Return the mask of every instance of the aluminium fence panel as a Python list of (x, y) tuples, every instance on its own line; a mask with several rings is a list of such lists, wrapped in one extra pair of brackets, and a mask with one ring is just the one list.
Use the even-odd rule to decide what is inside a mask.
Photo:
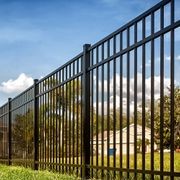
[[(91, 177), (101, 178), (105, 176), (113, 178), (125, 176), (135, 178), (158, 178), (179, 176), (179, 170), (175, 162), (176, 150), (174, 137), (175, 125), (178, 121), (174, 116), (175, 107), (176, 105), (174, 91), (178, 86), (175, 81), (177, 81), (179, 77), (175, 80), (174, 51), (174, 46), (179, 47), (174, 38), (174, 30), (179, 29), (179, 19), (174, 20), (174, 1), (163, 1), (158, 4), (129, 23), (97, 43), (90, 48), (91, 58), (91, 66), (89, 69), (91, 76), (91, 131)], [(171, 129), (166, 133), (170, 135), (171, 141), (165, 142), (166, 128)], [(171, 149), (169, 154), (163, 150), (167, 148)], [(171, 102), (168, 107), (165, 98)], [(170, 108), (169, 113), (166, 108)], [(158, 131), (160, 136), (157, 136)], [(160, 153), (157, 153), (158, 149)]]

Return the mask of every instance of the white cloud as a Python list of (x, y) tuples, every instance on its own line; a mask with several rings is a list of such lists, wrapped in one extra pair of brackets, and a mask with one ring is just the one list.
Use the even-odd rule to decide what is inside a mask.
[[(165, 54), (165, 59), (166, 61), (170, 61), (171, 60), (171, 56), (166, 56)], [(180, 61), (180, 55), (176, 55), (178, 56), (175, 56), (175, 60)], [(160, 57), (159, 60), (160, 62)]]
[(0, 86), (0, 91), (8, 94), (12, 93), (16, 93), (21, 92), (28, 88), (29, 87), (33, 84), (33, 78), (26, 75), (27, 74), (21, 73), (18, 78), (14, 80), (12, 79), (11, 79), (6, 82), (2, 82)]
[(171, 59), (171, 57), (169, 56), (165, 56), (165, 60), (170, 61)]
[[(142, 75), (143, 74), (139, 73), (137, 75), (137, 104), (139, 107), (142, 103)], [(129, 82), (130, 84), (129, 92), (130, 94), (129, 98), (130, 100), (129, 106), (130, 108), (130, 113), (133, 113), (134, 109), (134, 78), (130, 78)], [(123, 111), (126, 112), (127, 104), (127, 78), (125, 77), (122, 78), (123, 82), (122, 88), (123, 94)], [(159, 99), (160, 97), (160, 76), (154, 76), (154, 96), (155, 100)], [(116, 108), (119, 108), (120, 102), (120, 75), (118, 74), (116, 74)], [(147, 103), (151, 98), (151, 77), (147, 78), (146, 78), (145, 82), (146, 90), (146, 98), (145, 96)], [(109, 87), (110, 85), (110, 96), (109, 105), (110, 109), (113, 109), (113, 104), (114, 100), (113, 93), (114, 88), (113, 83), (113, 76), (110, 80)], [(168, 88), (170, 85), (170, 78), (164, 78), (164, 93), (167, 94), (168, 92), (167, 86)], [(104, 80), (104, 95), (106, 98), (107, 94), (107, 80)], [(101, 95), (102, 87), (102, 82), (100, 79), (98, 83), (99, 89), (99, 95)], [(108, 113), (107, 112), (107, 101), (106, 99), (103, 103), (104, 107), (104, 114)], [(99, 109), (99, 113), (101, 113), (102, 102), (99, 99), (98, 105)], [(97, 105), (95, 101), (93, 103), (94, 108), (96, 108)], [(94, 89), (96, 89), (96, 81), (94, 81)], [(94, 98), (96, 95), (95, 90), (94, 92)], [(94, 79), (96, 79), (95, 76)]]
[(178, 55), (177, 57), (176, 55), (176, 60), (179, 61), (180, 61), (180, 55)]
[[(142, 95), (142, 75), (141, 73), (137, 73), (137, 93), (140, 98), (139, 94)], [(154, 76), (154, 84), (155, 90), (154, 88), (155, 94), (159, 94), (160, 90), (160, 76)], [(151, 89), (151, 77), (145, 79), (147, 80), (145, 81), (146, 85), (146, 93), (147, 97), (150, 97)], [(123, 93), (123, 97), (126, 97), (127, 95), (127, 79), (126, 77), (122, 77), (123, 84), (122, 85)], [(120, 75), (118, 74), (116, 74), (116, 95), (120, 96)], [(130, 78), (130, 87), (129, 92), (130, 90), (130, 96), (134, 96), (134, 78)], [(111, 94), (112, 96), (114, 87), (113, 82), (113, 76), (110, 80), (109, 87), (110, 85), (110, 96)], [(166, 88), (170, 86), (170, 79), (168, 78), (164, 78), (164, 87)], [(104, 93), (107, 93), (107, 80), (104, 80)], [(102, 82), (100, 79), (98, 83), (99, 87), (99, 91), (101, 92), (102, 86)], [(94, 85), (96, 86), (96, 81), (94, 81)], [(95, 77), (94, 78), (95, 80)], [(131, 100), (131, 97), (130, 98)]]

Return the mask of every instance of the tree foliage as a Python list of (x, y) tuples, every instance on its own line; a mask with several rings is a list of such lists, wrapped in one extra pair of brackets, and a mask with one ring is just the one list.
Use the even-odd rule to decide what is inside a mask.
[(17, 114), (13, 122), (12, 129), (12, 141), (13, 149), (12, 147), (13, 153), (13, 155), (16, 157), (21, 157), (26, 155), (26, 157), (30, 157), (29, 158), (33, 156), (33, 147), (34, 137), (33, 132), (34, 134), (33, 127), (33, 111), (29, 109), (28, 109), (26, 113), (22, 114)]
[[(178, 87), (177, 86), (174, 90), (174, 118), (175, 119), (171, 120), (171, 101), (170, 94), (171, 92), (169, 88), (169, 94), (165, 95), (163, 99), (164, 99), (163, 106), (163, 122), (164, 120), (163, 127), (163, 144), (164, 148), (170, 148), (171, 144), (171, 126), (172, 120), (174, 123), (174, 142), (175, 148), (179, 148), (180, 146), (180, 88)], [(161, 108), (160, 103), (161, 105), (161, 99), (160, 99), (155, 102), (154, 125), (155, 135), (155, 140), (158, 145), (160, 141), (160, 129), (161, 119), (160, 112)], [(145, 113), (148, 114), (150, 114), (150, 112)]]

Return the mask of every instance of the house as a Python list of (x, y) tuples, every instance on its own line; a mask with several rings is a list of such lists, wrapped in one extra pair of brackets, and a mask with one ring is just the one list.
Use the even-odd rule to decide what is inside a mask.
[[(109, 151), (112, 155), (112, 151), (114, 151), (114, 135), (113, 131), (109, 131), (109, 139), (108, 136), (108, 132), (106, 131), (104, 131), (104, 137), (102, 141), (102, 133), (99, 133), (98, 136), (94, 136), (93, 139), (93, 150), (95, 154), (97, 148), (98, 150), (98, 154), (102, 154), (102, 142), (104, 145), (104, 151), (103, 149), (104, 155), (105, 155), (109, 154), (107, 152)], [(134, 153), (134, 124), (131, 124), (129, 127), (129, 153), (132, 154)], [(150, 145), (151, 139), (151, 131), (149, 128), (145, 127), (145, 152), (148, 153), (151, 151), (151, 143)], [(140, 152), (142, 151), (142, 127), (141, 125), (137, 125), (137, 151)], [(126, 127), (122, 129), (122, 153), (125, 154), (127, 153), (127, 127)], [(120, 154), (120, 130), (117, 130), (115, 133), (115, 150), (117, 155)], [(154, 145), (154, 149), (157, 149), (157, 145), (155, 143)], [(108, 138), (109, 140), (109, 150), (108, 149)], [(96, 142), (98, 142), (98, 146), (96, 143)], [(98, 141), (97, 140), (98, 137)]]

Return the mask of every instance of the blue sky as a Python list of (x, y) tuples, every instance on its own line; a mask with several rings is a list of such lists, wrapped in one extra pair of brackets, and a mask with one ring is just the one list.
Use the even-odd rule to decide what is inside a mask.
[(3, 86), (8, 82), (17, 83), (18, 77), (27, 86), (32, 83), (32, 79), (43, 77), (69, 60), (82, 51), (83, 44), (88, 43), (92, 44), (94, 43), (134, 18), (160, 1), (161, 0), (131, 0), (127, 1), (123, 0), (47, 0), (0, 0), (0, 80), (0, 105), (5, 102), (8, 97), (16, 95), (21, 89), (18, 91), (12, 89), (7, 92), (2, 90)]

